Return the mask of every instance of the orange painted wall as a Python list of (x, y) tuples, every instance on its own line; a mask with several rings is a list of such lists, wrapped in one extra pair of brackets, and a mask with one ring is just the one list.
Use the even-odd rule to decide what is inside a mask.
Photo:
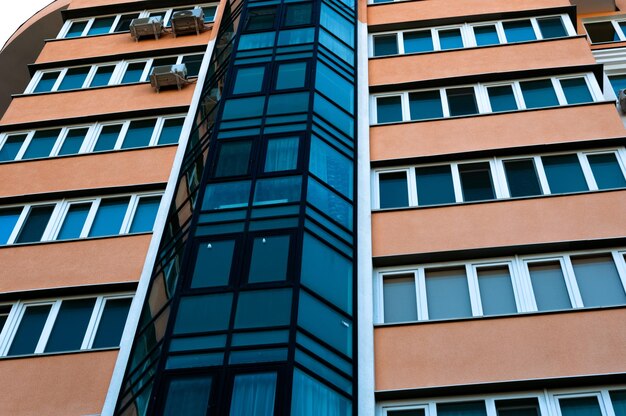
[(557, 7), (572, 6), (568, 0), (517, 0), (513, 1), (491, 0), (474, 0), (470, 1), (448, 0), (426, 1), (407, 1), (377, 5), (368, 7), (368, 15), (367, 19), (368, 25), (374, 25), (425, 20), (458, 16), (464, 16), (538, 9)]
[[(78, 9), (83, 8), (103, 6), (117, 4), (123, 4), (130, 3), (128, 4), (137, 3), (142, 3), (142, 0), (72, 0), (69, 9)], [(140, 4), (132, 8), (138, 10), (143, 10), (143, 8)]]
[(157, 94), (148, 83), (134, 85), (110, 87), (98, 89), (89, 89), (57, 93), (19, 96), (14, 99), (1, 120), (0, 125), (6, 125), (46, 120), (61, 120), (65, 118), (85, 116), (96, 114), (113, 114), (127, 111), (185, 106), (190, 104), (194, 89), (194, 85), (189, 85), (180, 90), (164, 90)]
[(626, 344), (626, 309), (617, 309), (491, 319), (478, 319), (467, 321), (375, 328), (375, 373), (377, 391), (521, 380), (626, 372), (626, 355), (622, 353)]
[(169, 146), (128, 151), (121, 151), (99, 154), (94, 154), (10, 163), (0, 165), (0, 197), (15, 196), (26, 194), (36, 194), (50, 192), (125, 186), (137, 184), (166, 183), (176, 150), (176, 146)]
[(101, 61), (106, 61), (108, 55), (112, 61), (119, 59), (114, 55), (121, 54), (150, 51), (155, 51), (155, 55), (161, 50), (172, 48), (185, 47), (200, 45), (206, 46), (211, 38), (211, 30), (207, 30), (199, 35), (182, 36), (175, 38), (170, 34), (164, 34), (159, 40), (151, 39), (143, 39), (139, 42), (134, 41), (128, 33), (113, 34), (105, 36), (80, 37), (78, 38), (48, 41), (35, 63), (61, 62), (67, 60), (101, 57)]
[(138, 281), (152, 234), (137, 235), (63, 242), (43, 243), (19, 246), (5, 246), (0, 248), (0, 293), (37, 289)]
[(455, 205), (446, 207), (386, 212), (374, 212), (372, 216), (373, 257), (404, 254), (438, 252), (453, 250), (473, 249), (566, 241), (588, 240), (623, 237), (626, 233), (626, 217), (623, 213), (626, 206), (626, 191), (617, 191), (517, 200), (504, 200), (492, 203)]
[(602, 138), (623, 137), (626, 132), (613, 103), (604, 103), (585, 106), (555, 108), (542, 110), (453, 119), (447, 119), (413, 123), (406, 123), (384, 126), (375, 126), (370, 129), (370, 143), (371, 159), (375, 161), (442, 154), (503, 148), (511, 148), (536, 144), (559, 143), (590, 140)]
[(595, 64), (595, 60), (589, 49), (586, 38), (571, 38), (554, 41), (507, 45), (496, 47), (463, 49), (461, 50), (371, 59), (369, 63), (369, 86), (394, 84), (418, 80), (441, 79), (452, 77), (515, 71), (520, 70), (565, 67), (571, 66)]
[(82, 353), (35, 357), (26, 359), (1, 359), (0, 364), (0, 379), (5, 380), (0, 401), (0, 414), (16, 416), (71, 416), (94, 415), (100, 413), (118, 352), (114, 351), (86, 352)]

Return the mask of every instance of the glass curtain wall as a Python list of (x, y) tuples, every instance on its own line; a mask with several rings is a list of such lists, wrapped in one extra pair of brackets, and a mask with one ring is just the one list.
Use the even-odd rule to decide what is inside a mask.
[(116, 414), (178, 414), (183, 407), (188, 415), (351, 415), (356, 413), (355, 345), (356, 333), (355, 207), (356, 11), (354, 0), (251, 0), (231, 1), (221, 23), (215, 49), (179, 183), (179, 187), (135, 340)]

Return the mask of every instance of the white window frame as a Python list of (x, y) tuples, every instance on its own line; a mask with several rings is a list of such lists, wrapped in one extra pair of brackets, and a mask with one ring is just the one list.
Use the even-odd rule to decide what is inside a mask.
[[(409, 29), (398, 31), (390, 31), (378, 32), (370, 34), (368, 43), (369, 58), (373, 58), (403, 55), (406, 54), (404, 46), (404, 33), (419, 31), (431, 31), (431, 36), (433, 44), (433, 51), (410, 53), (411, 55), (416, 54), (465, 49), (470, 48), (496, 46), (492, 45), (478, 46), (474, 30), (475, 27), (488, 26), (495, 26), (499, 40), (499, 45), (514, 44), (524, 42), (508, 42), (504, 29), (503, 22), (510, 22), (528, 20), (531, 22), (536, 39), (528, 42), (534, 42), (538, 41), (574, 37), (578, 35), (569, 15), (564, 13), (530, 17), (488, 21), (431, 27), (429, 28), (421, 28)], [(539, 25), (539, 20), (560, 17), (566, 32), (566, 36), (561, 38), (544, 38)], [(394, 34), (396, 35), (398, 54), (374, 56), (374, 37)], [(446, 30), (455, 29), (460, 28), (464, 46), (462, 48), (448, 49), (441, 49), (441, 44), (439, 36), (439, 31)]]
[(20, 301), (11, 304), (12, 306), (0, 336), (0, 357), (6, 357), (19, 327), (25, 312), (28, 307), (45, 305), (51, 305), (45, 324), (40, 335), (34, 352), (27, 355), (52, 354), (57, 354), (67, 352), (73, 352), (76, 350), (46, 353), (45, 348), (51, 334), (53, 327), (58, 315), (62, 302), (81, 299), (95, 299), (95, 303), (91, 313), (90, 320), (85, 332), (81, 346), (79, 350), (91, 350), (98, 329), (105, 305), (108, 300), (123, 299), (132, 299), (135, 294), (128, 292), (124, 293), (112, 293), (88, 296), (83, 295), (70, 297)]
[[(601, 256), (611, 256), (615, 265), (623, 288), (626, 294), (626, 248), (616, 248), (528, 255), (500, 257), (476, 260), (444, 262), (421, 264), (402, 267), (388, 267), (376, 269), (373, 276), (374, 282), (374, 325), (396, 324), (384, 322), (384, 279), (400, 275), (414, 275), (417, 306), (417, 323), (429, 320), (428, 313), (428, 302), (425, 283), (426, 271), (447, 268), (464, 268), (468, 286), (468, 294), (472, 310), (472, 315), (461, 319), (477, 318), (484, 316), (478, 280), (478, 269), (508, 266), (517, 310), (515, 314), (497, 315), (510, 317), (526, 313), (544, 313), (538, 310), (528, 268), (529, 264), (539, 263), (556, 262), (560, 264), (572, 307), (554, 312), (558, 312), (589, 308), (584, 306), (572, 264), (572, 257)], [(445, 319), (436, 321), (445, 322)]]
[[(605, 16), (587, 19), (583, 19), (582, 23), (588, 40), (591, 45), (599, 45), (608, 44), (626, 41), (626, 35), (618, 23), (626, 23), (626, 16), (622, 15), (612, 15), (610, 16)], [(615, 32), (618, 36), (619, 40), (615, 41), (601, 42), (593, 42), (587, 30), (586, 24), (604, 23), (606, 22), (610, 22), (614, 28)]]
[[(184, 118), (184, 114), (174, 114), (164, 116), (136, 118), (124, 120), (113, 121), (104, 123), (82, 124), (59, 127), (55, 128), (36, 130), (15, 131), (0, 133), (0, 150), (4, 146), (7, 140), (11, 137), (19, 135), (27, 135), (14, 159), (1, 162), (0, 163), (5, 163), (21, 161), (36, 132), (40, 131), (60, 129), (60, 132), (52, 149), (49, 155), (45, 157), (27, 160), (40, 160), (55, 157), (73, 156), (92, 153), (100, 153), (93, 150), (103, 127), (111, 125), (122, 125), (122, 129), (115, 146), (113, 150), (120, 150), (131, 122), (136, 121), (156, 119), (155, 124), (148, 146), (139, 148), (145, 148), (159, 146), (158, 141), (165, 123), (167, 120), (180, 119)], [(68, 135), (71, 131), (84, 128), (88, 129), (82, 144), (78, 152), (68, 155), (58, 155)]]
[[(614, 154), (621, 172), (626, 181), (626, 147), (615, 147), (556, 152), (475, 159), (442, 163), (438, 162), (415, 165), (406, 165), (390, 168), (372, 170), (372, 210), (382, 210), (380, 203), (380, 174), (406, 172), (407, 178), (408, 206), (392, 208), (393, 209), (402, 209), (420, 207), (417, 187), (416, 168), (450, 166), (455, 197), (455, 202), (439, 206), (444, 206), (453, 204), (481, 202), (479, 201), (464, 201), (459, 170), (460, 165), (479, 163), (489, 163), (491, 177), (495, 198), (485, 201), (490, 201), (506, 199), (512, 199), (506, 173), (505, 163), (512, 161), (532, 160), (540, 184), (541, 194), (533, 197), (556, 195), (562, 195), (561, 193), (553, 194), (550, 188), (543, 163), (543, 157), (576, 155), (585, 179), (588, 190), (580, 193), (594, 192), (599, 190), (587, 156), (602, 154)], [(438, 205), (428, 205), (425, 207), (435, 207)]]
[[(189, 9), (191, 9), (197, 6), (202, 8), (209, 7), (216, 7), (216, 14), (219, 3), (205, 3), (201, 4), (185, 6), (181, 7), (180, 6), (169, 8), (153, 9), (121, 12), (117, 14), (101, 15), (86, 18), (70, 19), (65, 22), (56, 38), (57, 39), (74, 39), (89, 36), (98, 36), (115, 33), (126, 33), (129, 31), (115, 31), (116, 28), (122, 16), (125, 15), (137, 13), (139, 18), (143, 18), (147, 17), (152, 13), (165, 12), (165, 16), (163, 20), (164, 27), (168, 27), (171, 16), (174, 11)], [(116, 16), (108, 32), (106, 33), (94, 35), (87, 35), (96, 18), (102, 18), (111, 17)], [(88, 22), (80, 35), (75, 37), (67, 38), (66, 37), (72, 24), (80, 22)], [(213, 23), (211, 22), (207, 22), (206, 24)]]

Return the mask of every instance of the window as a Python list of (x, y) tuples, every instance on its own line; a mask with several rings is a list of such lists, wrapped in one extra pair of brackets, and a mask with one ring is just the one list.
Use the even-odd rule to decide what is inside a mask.
[(298, 154), (300, 139), (299, 137), (276, 137), (267, 139), (265, 161), (263, 171), (267, 173), (294, 170), (298, 167)]
[(166, 416), (174, 416), (180, 414), (192, 415), (197, 414), (204, 414), (208, 406), (212, 383), (212, 377), (204, 375), (188, 375), (186, 376), (179, 376), (170, 380), (168, 384), (163, 415)]
[(103, 125), (99, 123), (85, 126), (71, 126), (53, 129), (39, 130), (21, 133), (10, 133), (0, 134), (0, 161), (26, 160), (30, 159), (90, 153), (100, 151), (104, 151), (172, 144), (177, 143), (181, 132), (184, 119), (181, 115), (164, 117), (116, 122)]
[(199, 243), (196, 253), (196, 260), (191, 281), (191, 288), (197, 288), (221, 286), (226, 286), (229, 282), (235, 245), (235, 240), (225, 240), (223, 241), (211, 241)]
[(587, 416), (603, 416), (597, 397), (593, 396), (588, 397), (562, 398), (558, 400), (562, 416), (575, 416), (583, 414)]
[(252, 146), (252, 142), (247, 140), (245, 141), (240, 141), (222, 142), (220, 145), (216, 164), (215, 173), (215, 177), (221, 177), (245, 175), (248, 174), (249, 168), (250, 154)]
[(623, 33), (619, 25), (611, 21), (603, 21), (605, 22), (589, 23), (584, 23), (585, 28), (592, 43), (602, 43), (615, 42), (623, 40)]
[(120, 341), (132, 299), (129, 295), (106, 295), (86, 298), (72, 298), (56, 300), (17, 302), (3, 316), (9, 330), (3, 333), (1, 356), (12, 356), (33, 354), (50, 353), (117, 347)]
[(626, 89), (626, 75), (609, 75), (609, 79), (612, 87), (613, 87), (614, 91), (616, 97), (619, 97), (619, 91), (622, 90)]
[(478, 401), (474, 402), (461, 402), (453, 403), (437, 404), (437, 412), (438, 416), (455, 416), (459, 415), (470, 416), (487, 416), (485, 405), (484, 401)]
[(246, 67), (238, 68), (236, 73), (234, 86), (233, 90), (233, 94), (237, 94), (256, 93), (261, 92), (263, 84), (265, 70), (265, 66), (259, 66), (257, 67)]
[(577, 35), (568, 15), (561, 15), (547, 16), (491, 22), (467, 23), (453, 27), (436, 27), (425, 29), (375, 33), (371, 35), (370, 56), (375, 57), (450, 50), (463, 48), (488, 46), (502, 44), (559, 38)]
[(287, 273), (289, 256), (290, 236), (269, 236), (257, 237), (253, 240), (250, 267), (248, 278), (248, 283), (257, 283), (279, 281), (283, 281), (287, 279)]
[(624, 287), (626, 280), (626, 249), (608, 251), (595, 251), (530, 255), (461, 262), (452, 262), (421, 265), (414, 268), (384, 268), (377, 271), (375, 289), (375, 323), (392, 323), (502, 315), (511, 315), (522, 313), (605, 307), (626, 305), (626, 291)]
[(540, 108), (581, 104), (604, 100), (594, 75), (589, 74), (570, 76), (561, 76), (545, 79), (520, 80), (506, 82), (479, 84), (468, 86), (415, 91), (398, 92), (394, 94), (372, 95), (372, 116), (373, 124), (434, 119)]
[(306, 84), (307, 64), (306, 62), (294, 62), (290, 63), (285, 63), (278, 65), (277, 76), (275, 87), (276, 90), (284, 90), (289, 89), (304, 88)]
[(0, 209), (0, 225), (4, 226), (0, 235), (0, 244), (32, 243), (42, 241), (49, 241), (145, 232), (151, 232), (160, 201), (160, 195), (150, 194), (142, 194), (122, 197), (100, 198), (85, 200), (65, 200), (58, 202), (16, 208)]
[(277, 378), (277, 373), (255, 373), (253, 374), (242, 374), (235, 376), (229, 416), (273, 416)]
[[(127, 32), (133, 19), (141, 17), (156, 16), (160, 16), (163, 20), (165, 25), (169, 27), (169, 21), (174, 11), (183, 10), (180, 8), (175, 9), (168, 9), (159, 11), (149, 10), (138, 11), (133, 13), (94, 17), (86, 19), (74, 19), (66, 21), (57, 38), (60, 39), (64, 38), (67, 39), (86, 36), (100, 35), (114, 33)], [(202, 5), (205, 23), (210, 23), (214, 21), (216, 10), (216, 6), (212, 5)], [(183, 9), (190, 9), (195, 6), (191, 5)]]
[(153, 58), (131, 61), (122, 61), (51, 70), (37, 71), (23, 94), (51, 92), (129, 84), (149, 81), (149, 74), (154, 66), (164, 65), (183, 64), (187, 65), (187, 75), (192, 78), (198, 75), (203, 56), (203, 54), (195, 54)]
[(286, 5), (286, 9), (284, 26), (286, 27), (306, 25), (310, 25), (312, 22), (312, 13), (313, 11), (311, 3), (301, 3), (297, 4), (290, 4)]
[(247, 31), (256, 31), (269, 30), (273, 29), (275, 25), (277, 7), (258, 7), (256, 8), (251, 8), (248, 10), (248, 14), (245, 27)]
[(521, 156), (513, 158), (494, 158), (490, 160), (448, 164), (419, 166), (414, 168), (398, 168), (394, 171), (388, 170), (377, 172), (376, 193), (373, 194), (375, 208), (394, 208), (414, 206), (425, 206), (507, 198), (512, 198), (613, 189), (626, 187), (626, 179), (623, 167), (624, 149), (585, 151), (572, 154), (556, 154), (537, 156)]

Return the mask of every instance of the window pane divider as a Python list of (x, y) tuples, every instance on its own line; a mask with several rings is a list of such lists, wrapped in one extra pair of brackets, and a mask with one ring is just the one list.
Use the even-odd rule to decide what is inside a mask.
[(44, 352), (47, 343), (52, 330), (61, 305), (61, 300), (58, 300), (53, 303), (50, 311), (47, 318), (38, 342), (34, 352), (34, 354), (39, 354)]
[(10, 236), (7, 241), (7, 245), (12, 244), (15, 242), (20, 232), (31, 209), (31, 205), (25, 205), (18, 219)]
[(586, 155), (581, 152), (577, 152), (578, 161), (582, 169), (585, 180), (590, 191), (597, 191), (599, 188), (595, 179), (590, 165)]
[(120, 150), (126, 138), (127, 133), (129, 129), (130, 123), (130, 121), (125, 121), (122, 125), (122, 127), (118, 135), (118, 137), (114, 146), (113, 150)]
[(30, 131), (21, 146), (14, 160), (21, 160), (29, 146), (32, 141), (35, 131)]
[(425, 279), (425, 268), (418, 268), (414, 273), (416, 281), (417, 304), (418, 306), (418, 321), (425, 321), (429, 320), (427, 299)]
[(97, 298), (87, 327), (85, 333), (80, 349), (83, 350), (89, 349), (93, 343), (95, 336), (96, 331), (99, 324), (100, 317), (102, 313), (104, 304), (103, 296), (98, 296)]
[(578, 286), (570, 256), (566, 255), (559, 259), (567, 288), (572, 306), (572, 308), (580, 308), (584, 307), (580, 291)]
[(476, 265), (469, 263), (465, 265), (466, 280), (468, 284), (469, 296), (472, 314), (473, 317), (481, 316), (483, 315), (482, 302), (478, 282), (476, 270)]
[(82, 229), (80, 236), (80, 238), (87, 238), (92, 226), (102, 198), (96, 198), (92, 203), (88, 214)]
[(463, 199), (463, 195), (458, 167), (458, 163), (451, 163), (451, 171), (453, 183), (454, 192), (455, 196), (455, 202), (460, 203), (464, 202)]

